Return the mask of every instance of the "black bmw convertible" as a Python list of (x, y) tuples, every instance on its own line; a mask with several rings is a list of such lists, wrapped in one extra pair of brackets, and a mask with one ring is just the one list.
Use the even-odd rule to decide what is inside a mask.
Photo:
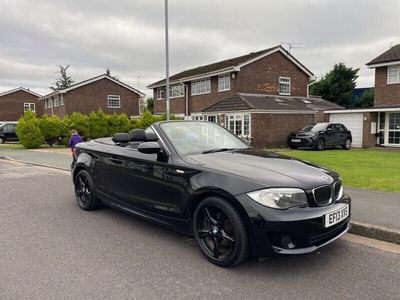
[(128, 133), (120, 133), (111, 138), (102, 138), (77, 145), (77, 160), (72, 169), (72, 173), (77, 203), (83, 210), (93, 210), (102, 203), (130, 213), (187, 235), (193, 235), (206, 258), (216, 265), (227, 266), (240, 263), (250, 256), (262, 257), (278, 254), (302, 254), (311, 252), (337, 239), (348, 231), (350, 223), (350, 198), (343, 193), (341, 178), (333, 171), (301, 161), (274, 153), (254, 149), (222, 127), (214, 123), (198, 121), (167, 121), (154, 124), (145, 130), (135, 129)]

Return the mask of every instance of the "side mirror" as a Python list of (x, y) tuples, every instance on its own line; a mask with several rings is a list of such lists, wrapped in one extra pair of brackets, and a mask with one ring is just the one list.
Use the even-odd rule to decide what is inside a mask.
[(332, 130), (332, 128), (328, 128), (327, 127), (326, 132), (331, 132)]
[(156, 142), (145, 142), (141, 144), (137, 147), (137, 148), (139, 152), (147, 154), (157, 154), (161, 152), (161, 148), (159, 144)]

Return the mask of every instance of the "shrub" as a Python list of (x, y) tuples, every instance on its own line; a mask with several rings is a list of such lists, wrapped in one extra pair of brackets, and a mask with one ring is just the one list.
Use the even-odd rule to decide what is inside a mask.
[(147, 110), (145, 110), (142, 115), (140, 119), (138, 119), (137, 124), (137, 128), (141, 128), (144, 129), (151, 125), (152, 124), (161, 120), (162, 120), (162, 117), (156, 116), (151, 114), (151, 112)]
[(107, 116), (107, 121), (108, 125), (107, 130), (107, 134), (108, 136), (112, 136), (116, 133), (124, 132), (128, 132), (130, 129), (130, 124), (129, 119), (126, 114), (122, 113), (123, 114), (117, 114), (115, 113), (112, 115)]
[(16, 128), (16, 132), (20, 142), (25, 148), (32, 149), (38, 148), (44, 143), (44, 138), (41, 132), (40, 127), (40, 123), (36, 116), (36, 114), (28, 110), (19, 120), (18, 124)]
[(58, 141), (61, 135), (62, 131), (62, 123), (61, 119), (57, 116), (49, 116), (45, 115), (39, 119), (39, 124), (40, 130), (43, 136), (46, 143), (51, 147)]
[(99, 110), (94, 112), (90, 113), (88, 117), (88, 121), (90, 132), (89, 136), (93, 139), (107, 136), (107, 129), (108, 123), (107, 116), (100, 108)]
[(74, 112), (69, 116), (64, 117), (63, 124), (64, 122), (64, 130), (68, 131), (62, 134), (66, 133), (69, 138), (70, 134), (70, 130), (72, 129), (76, 129), (79, 135), (80, 135), (85, 139), (86, 139), (90, 136), (89, 119), (87, 115), (84, 115), (78, 112)]

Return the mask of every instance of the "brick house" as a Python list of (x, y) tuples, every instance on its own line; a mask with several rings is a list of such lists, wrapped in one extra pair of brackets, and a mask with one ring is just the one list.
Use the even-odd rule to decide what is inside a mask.
[(44, 114), (53, 115), (57, 115), (63, 117), (74, 112), (79, 112), (83, 114), (88, 114), (101, 108), (106, 114), (121, 113), (125, 113), (130, 117), (140, 115), (144, 98), (144, 94), (136, 89), (122, 82), (104, 74), (99, 76), (77, 83), (65, 89), (53, 92), (39, 98), (42, 104)]
[(37, 99), (42, 96), (28, 89), (21, 87), (1, 93), (0, 94), (0, 121), (16, 121), (23, 115), (26, 110), (31, 110), (36, 112), (39, 116), (42, 112), (40, 103)]
[(366, 109), (350, 109), (343, 111), (332, 111), (326, 112), (331, 121), (340, 122), (344, 123), (352, 132), (355, 137), (359, 140), (358, 146), (367, 147), (379, 146), (400, 147), (400, 43), (375, 58), (366, 64), (370, 68), (375, 70), (374, 107)]
[[(307, 68), (281, 46), (276, 46), (264, 50), (184, 71), (170, 77), (170, 110), (173, 115), (188, 116), (193, 119), (217, 122), (223, 125), (236, 134), (251, 139), (254, 145), (262, 147), (286, 146), (286, 136), (292, 131), (297, 130), (309, 123), (324, 120), (323, 110), (343, 108), (321, 99), (308, 98), (308, 86), (314, 76)], [(164, 97), (165, 91), (165, 80), (161, 80), (147, 86), (154, 91), (154, 113), (164, 113), (166, 105)]]

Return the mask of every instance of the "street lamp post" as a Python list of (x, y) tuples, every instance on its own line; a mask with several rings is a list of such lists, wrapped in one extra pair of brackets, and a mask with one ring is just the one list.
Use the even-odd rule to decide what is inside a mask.
[(169, 47), (168, 28), (168, 0), (165, 0), (165, 41), (166, 61), (166, 88), (165, 92), (166, 106), (166, 112), (167, 120), (170, 120), (170, 112), (169, 93)]

